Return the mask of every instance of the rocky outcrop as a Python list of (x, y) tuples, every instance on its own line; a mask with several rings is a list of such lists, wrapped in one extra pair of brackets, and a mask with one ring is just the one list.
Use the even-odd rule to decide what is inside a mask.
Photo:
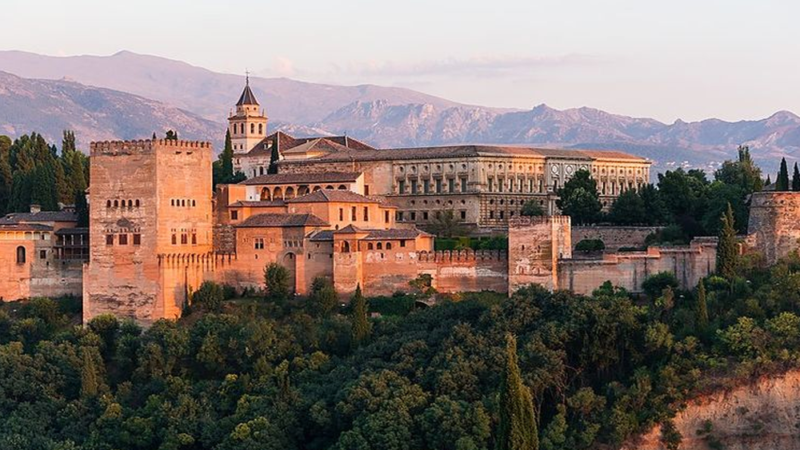
[[(684, 410), (677, 414), (673, 421), (675, 427), (682, 437), (680, 446), (682, 450), (724, 449), (729, 450), (792, 450), (800, 448), (800, 370), (794, 370), (778, 376), (763, 378), (753, 383), (726, 391), (702, 396), (689, 402)], [(658, 450), (666, 448), (662, 442), (662, 430), (659, 426), (623, 446), (622, 450)]]

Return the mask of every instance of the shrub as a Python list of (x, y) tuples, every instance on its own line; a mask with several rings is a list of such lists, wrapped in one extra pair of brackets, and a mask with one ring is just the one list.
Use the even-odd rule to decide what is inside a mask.
[(219, 312), (222, 308), (222, 303), (225, 297), (223, 288), (219, 285), (210, 281), (205, 281), (200, 287), (192, 296), (192, 305), (198, 305), (204, 310), (210, 312)]
[(674, 290), (678, 287), (678, 281), (675, 275), (671, 272), (660, 272), (653, 275), (644, 280), (642, 287), (644, 291), (649, 297), (654, 299), (662, 295), (663, 291), (668, 287)]
[(599, 239), (586, 239), (579, 241), (575, 248), (576, 251), (587, 252), (592, 252), (601, 251), (605, 250), (605, 245), (603, 241)]
[(264, 270), (264, 275), (267, 300), (278, 304), (282, 304), (288, 300), (290, 295), (289, 278), (289, 273), (287, 269), (281, 265), (276, 263), (269, 263)]

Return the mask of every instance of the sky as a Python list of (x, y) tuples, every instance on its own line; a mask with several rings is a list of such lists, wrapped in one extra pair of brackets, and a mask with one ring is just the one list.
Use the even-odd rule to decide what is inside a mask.
[(654, 118), (669, 123), (677, 119), (692, 121), (713, 117), (728, 120), (762, 119), (782, 109), (800, 114), (800, 0), (515, 0), (415, 0), (393, 1), (363, 0), (310, 0), (276, 2), (271, 0), (139, 0), (126, 2), (86, 0), (3, 0), (0, 24), (0, 49), (25, 51), (58, 56), (81, 55), (110, 55), (122, 50), (167, 57), (220, 72), (287, 77), (307, 81), (349, 85), (368, 84), (406, 87), (467, 104), (527, 109), (543, 103), (559, 109), (587, 106), (625, 115)]

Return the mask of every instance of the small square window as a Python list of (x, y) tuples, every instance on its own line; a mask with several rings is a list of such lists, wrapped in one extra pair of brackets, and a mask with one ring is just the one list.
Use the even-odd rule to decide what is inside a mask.
[(139, 234), (133, 234), (133, 245), (141, 245), (141, 235)]
[(109, 234), (107, 235), (106, 236), (106, 245), (113, 245), (114, 243), (114, 236), (113, 234)]
[(47, 255), (47, 254), (46, 250), (40, 250), (39, 256), (42, 260), (46, 259)]
[(127, 245), (128, 241), (128, 235), (126, 234), (119, 234), (119, 245)]

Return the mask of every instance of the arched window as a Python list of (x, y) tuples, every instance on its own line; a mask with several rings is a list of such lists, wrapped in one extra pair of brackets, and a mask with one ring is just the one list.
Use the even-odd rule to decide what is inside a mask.
[(259, 167), (259, 175), (264, 175), (264, 169), (263, 167)]
[(114, 206), (115, 208), (119, 207), (119, 202), (118, 200), (114, 200)]
[(338, 190), (347, 190), (347, 187), (344, 185), (340, 185), (338, 188)]
[(392, 248), (392, 244), (389, 242), (386, 243), (386, 248), (387, 250), (391, 250)]
[(137, 199), (135, 201), (135, 207), (138, 207), (136, 208), (140, 207), (140, 201), (141, 200)]
[(17, 264), (24, 264), (26, 261), (26, 250), (23, 246), (19, 246), (16, 250), (16, 258)]
[(128, 200), (127, 204), (129, 209), (133, 207), (133, 202), (132, 200)]
[(259, 134), (263, 134), (263, 124), (259, 124), (258, 128), (259, 132)]
[(107, 208), (111, 208), (112, 204), (111, 200), (108, 200), (107, 203)]
[(183, 200), (181, 200), (181, 206), (184, 207), (186, 206), (186, 202), (185, 199)]
[(377, 245), (377, 250), (381, 250), (383, 249), (382, 244), (383, 243), (378, 242)]
[(250, 133), (253, 134), (255, 133), (255, 124), (251, 123), (250, 126)]
[(372, 243), (368, 243), (368, 250), (373, 250), (373, 245)]
[(196, 205), (196, 201), (194, 200), (192, 200), (192, 207), (195, 207)]
[(349, 253), (350, 251), (350, 246), (349, 242), (345, 241), (342, 244), (342, 252), (345, 253)]

